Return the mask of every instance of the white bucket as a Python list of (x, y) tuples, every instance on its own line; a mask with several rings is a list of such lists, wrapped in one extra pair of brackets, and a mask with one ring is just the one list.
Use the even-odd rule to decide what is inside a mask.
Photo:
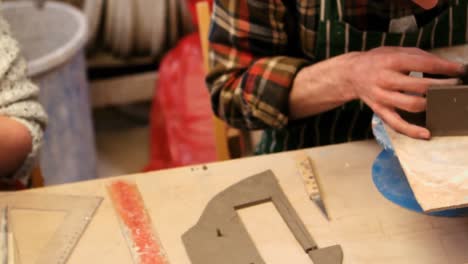
[(45, 133), (44, 144), (41, 152), (40, 163), (46, 185), (64, 183), (96, 178), (96, 156), (89, 95), (89, 87), (86, 75), (86, 68), (84, 56), (84, 45), (87, 38), (87, 21), (83, 14), (73, 7), (64, 3), (48, 1), (42, 10), (37, 9), (33, 1), (2, 2), (1, 7), (3, 16), (10, 24), (14, 37), (19, 41), (22, 51), (28, 62), (28, 75), (41, 87), (40, 100), (49, 116), (49, 123)]

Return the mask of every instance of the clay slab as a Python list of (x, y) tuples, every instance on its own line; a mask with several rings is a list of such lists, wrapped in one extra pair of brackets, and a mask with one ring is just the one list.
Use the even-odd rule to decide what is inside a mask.
[(208, 204), (197, 224), (183, 235), (182, 239), (192, 263), (197, 264), (247, 264), (251, 263), (260, 264), (265, 264), (236, 210), (268, 202), (272, 202), (303, 249), (315, 264), (340, 264), (343, 260), (343, 255), (341, 247), (337, 245), (321, 249), (316, 244), (279, 185), (274, 175), (270, 170), (246, 179), (232, 186), (215, 196)]

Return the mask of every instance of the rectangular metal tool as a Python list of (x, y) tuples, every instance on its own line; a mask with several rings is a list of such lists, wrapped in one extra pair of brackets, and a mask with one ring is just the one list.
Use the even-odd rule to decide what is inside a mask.
[(434, 86), (429, 88), (427, 92), (426, 126), (431, 132), (432, 136), (455, 136), (468, 135), (468, 85), (458, 85), (454, 86)]
[[(84, 231), (91, 220), (96, 210), (102, 201), (102, 197), (73, 196), (67, 195), (24, 194), (17, 194), (8, 195), (0, 197), (0, 208), (7, 208), (11, 210), (17, 209), (47, 211), (62, 211), (67, 212), (65, 219), (48, 242), (43, 251), (35, 263), (38, 264), (65, 264), (74, 248), (78, 242)], [(8, 227), (6, 237), (7, 249), (8, 247), (8, 230), (15, 223), (8, 219), (8, 210), (3, 211), (6, 215), (1, 218), (7, 220), (6, 224)], [(1, 233), (2, 240), (6, 234)]]
[(312, 162), (308, 155), (303, 151), (299, 151), (295, 156), (296, 165), (299, 173), (302, 179), (307, 193), (310, 199), (316, 203), (316, 204), (321, 210), (326, 218), (329, 220), (331, 219), (327, 208), (324, 201), (325, 197), (321, 183), (321, 182), (317, 174), (315, 174)]

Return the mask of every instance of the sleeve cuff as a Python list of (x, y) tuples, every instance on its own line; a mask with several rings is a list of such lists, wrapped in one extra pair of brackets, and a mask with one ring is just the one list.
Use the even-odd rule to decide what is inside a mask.
[(257, 118), (263, 122), (269, 127), (280, 129), (284, 127), (288, 124), (289, 106), (289, 96), (297, 73), (303, 68), (313, 63), (304, 59), (289, 57), (275, 57), (262, 61), (263, 60), (258, 61), (264, 65), (260, 66), (265, 69), (264, 76), (265, 80), (263, 86), (261, 79), (257, 88), (257, 98), (250, 101), (252, 108), (252, 113), (255, 118)]

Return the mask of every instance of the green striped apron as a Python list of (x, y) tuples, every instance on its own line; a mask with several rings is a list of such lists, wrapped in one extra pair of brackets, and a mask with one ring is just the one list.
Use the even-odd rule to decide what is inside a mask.
[[(366, 51), (381, 46), (395, 46), (418, 47), (424, 49), (429, 49), (463, 44), (468, 42), (468, 0), (452, 0), (447, 9), (429, 23), (413, 32), (403, 33), (393, 33), (370, 31), (361, 31), (343, 21), (344, 5), (345, 0), (322, 0), (320, 18), (315, 49), (316, 61), (324, 60), (345, 53), (353, 51)], [(305, 119), (292, 121), (283, 129), (268, 129), (264, 131), (261, 141), (256, 150), (257, 154), (269, 153), (344, 142), (372, 138), (371, 124), (372, 110), (361, 101), (355, 100), (335, 109)]]

